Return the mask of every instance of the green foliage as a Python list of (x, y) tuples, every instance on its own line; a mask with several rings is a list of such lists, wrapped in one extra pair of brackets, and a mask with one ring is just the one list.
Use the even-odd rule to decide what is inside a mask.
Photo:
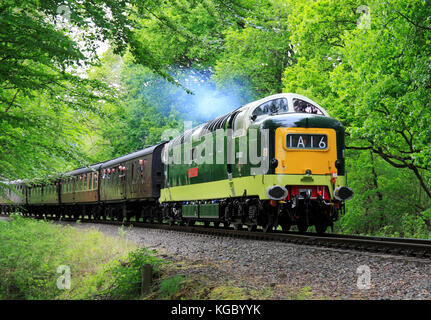
[(173, 296), (179, 292), (181, 288), (182, 284), (185, 279), (185, 277), (181, 275), (176, 275), (165, 279), (160, 283), (160, 287), (158, 291), (158, 295), (160, 299), (167, 299), (169, 300), (173, 298)]
[(215, 77), (220, 88), (229, 88), (240, 94), (248, 94), (253, 93), (253, 98), (260, 98), (272, 94), (281, 93), (283, 88), (282, 77), (285, 68), (294, 63), (294, 53), (289, 39), (290, 33), (287, 22), (290, 9), (284, 1), (265, 1), (254, 8), (253, 14), (246, 18), (242, 28), (232, 27), (225, 31), (226, 36), (224, 52), (220, 56), (215, 66)]
[(121, 57), (114, 55), (111, 51), (107, 51), (103, 57), (101, 67), (93, 68), (90, 74), (91, 78), (102, 80), (115, 91), (118, 98), (117, 103), (109, 103), (105, 105), (106, 115), (103, 119), (94, 121), (93, 131), (90, 137), (91, 141), (89, 148), (94, 161), (102, 161), (114, 157), (123, 155), (156, 144), (161, 141), (162, 132), (167, 129), (180, 127), (178, 114), (173, 104), (174, 100), (171, 96), (175, 93), (181, 92), (186, 95), (183, 89), (156, 75), (147, 68), (131, 63), (130, 56)]
[(298, 291), (289, 290), (289, 292), (286, 297), (287, 300), (306, 300), (310, 298), (313, 295), (312, 288), (308, 286), (302, 288), (300, 289), (302, 290)]
[[(431, 201), (430, 150), (431, 145), (430, 122), (430, 74), (429, 64), (431, 33), (427, 20), (431, 13), (429, 2), (419, 1), (394, 0), (388, 2), (370, 1), (366, 3), (370, 14), (370, 25), (359, 25), (358, 21), (364, 18), (361, 8), (362, 2), (349, 0), (339, 1), (320, 0), (290, 3), (293, 9), (289, 19), (292, 34), (291, 38), (297, 58), (297, 64), (285, 69), (283, 80), (285, 91), (302, 93), (317, 101), (346, 126), (348, 150), (365, 150), (346, 154), (350, 174), (349, 183), (355, 190), (356, 198), (347, 204), (348, 213), (340, 222), (343, 231), (357, 233), (379, 233), (412, 236), (427, 237), (431, 228), (430, 220), (426, 213)], [(374, 160), (370, 158), (370, 152), (377, 156)]]
[(355, 191), (355, 197), (346, 203), (346, 214), (335, 224), (336, 231), (351, 234), (368, 234), (386, 236), (395, 236), (421, 238), (430, 238), (430, 218), (426, 209), (430, 207), (430, 202), (423, 190), (417, 183), (415, 177), (409, 170), (394, 168), (378, 157), (371, 157), (370, 151), (348, 151), (346, 155), (349, 159), (348, 166), (348, 183)]
[(35, 299), (39, 298), (52, 299), (58, 295), (59, 291), (55, 284), (57, 276), (56, 271), (58, 265), (64, 264), (63, 262), (52, 258), (55, 252), (60, 252), (65, 249), (64, 236), (59, 229), (53, 228), (48, 224), (42, 222), (32, 221), (24, 221), (24, 219), (18, 216), (12, 216), (10, 222), (5, 224), (0, 224), (0, 264), (1, 268), (0, 277), (0, 294), (3, 298), (10, 299)]
[[(95, 102), (102, 99), (111, 100), (109, 92), (99, 81), (92, 81), (79, 76), (76, 69), (92, 62), (97, 45), (94, 40), (109, 39), (109, 32), (124, 28), (126, 18), (114, 23), (108, 21), (98, 12), (104, 12), (102, 8), (105, 4), (101, 1), (90, 3), (69, 3), (71, 11), (71, 24), (64, 24), (57, 16), (57, 10), (63, 1), (7, 1), (0, 3), (2, 27), (0, 33), (2, 40), (0, 47), (0, 106), (2, 110), (0, 114), (0, 143), (1, 147), (0, 160), (1, 179), (31, 178), (53, 173), (53, 170), (63, 170), (72, 161), (74, 165), (86, 158), (82, 152), (80, 140), (85, 133), (86, 116), (90, 113), (99, 112)], [(83, 40), (86, 45), (86, 50), (82, 49), (73, 37), (72, 26), (80, 28), (83, 32)], [(124, 41), (116, 36), (116, 49), (122, 49)], [(105, 5), (113, 9), (122, 6), (113, 1)], [(95, 28), (89, 27), (88, 18), (94, 22)], [(86, 52), (93, 53), (93, 57), (85, 57)]]
[[(97, 297), (97, 293), (110, 285), (109, 279), (103, 277), (103, 271), (108, 266), (115, 265), (114, 261), (124, 259), (129, 251), (135, 249), (134, 245), (121, 240), (107, 237), (95, 230), (81, 231), (68, 226), (63, 227), (49, 222), (16, 216), (12, 216), (9, 223), (0, 223), (0, 299), (93, 299)], [(57, 286), (57, 281), (62, 274), (56, 272), (59, 266), (69, 266), (71, 273), (71, 290), (60, 290)]]
[[(135, 62), (146, 67), (169, 81), (174, 82), (156, 48), (150, 46), (151, 42), (141, 41), (140, 30), (143, 26), (142, 21), (158, 19), (158, 24), (172, 26), (175, 32), (180, 32), (173, 17), (159, 16), (158, 11), (166, 5), (166, 1), (128, 1), (104, 0), (71, 2), (42, 0), (22, 1), (5, 0), (0, 3), (1, 25), (0, 36), (2, 40), (0, 46), (0, 125), (0, 180), (6, 180), (38, 177), (82, 165), (88, 164), (94, 154), (87, 158), (83, 151), (83, 139), (95, 124), (95, 115), (104, 115), (103, 107), (107, 103), (114, 103), (117, 95), (99, 80), (86, 78), (84, 70), (97, 62), (97, 50), (102, 42), (108, 42), (115, 54), (123, 54), (128, 49)], [(208, 12), (227, 13), (231, 16), (243, 10), (241, 0), (231, 0), (207, 4)], [(184, 1), (182, 6), (171, 3), (172, 8), (177, 7), (183, 18), (205, 8), (191, 1)], [(192, 27), (193, 23), (189, 21), (187, 26)], [(204, 27), (212, 22), (203, 22)]]
[(290, 17), (293, 27), (292, 41), (297, 44), (298, 64), (291, 68), (286, 69), (284, 79), (285, 89), (308, 93), (312, 98), (316, 98), (347, 126), (347, 132), (350, 136), (349, 145), (361, 148), (369, 149), (396, 168), (408, 168), (412, 171), (427, 194), (431, 199), (431, 193), (428, 187), (430, 163), (430, 125), (431, 114), (429, 110), (430, 92), (426, 88), (430, 86), (429, 63), (430, 46), (425, 45), (430, 41), (431, 30), (422, 23), (431, 12), (430, 5), (422, 1), (408, 1), (402, 0), (392, 1), (388, 4), (376, 1), (368, 3), (371, 14), (371, 29), (357, 27), (357, 22), (361, 15), (358, 9), (362, 2), (349, 0), (335, 2), (322, 0), (313, 2), (306, 2), (297, 6)]
[(223, 51), (223, 31), (229, 26), (237, 27), (246, 9), (242, 6), (251, 7), (248, 1), (234, 1), (232, 6), (225, 2), (207, 0), (205, 1), (176, 1), (166, 2), (154, 8), (144, 16), (139, 16), (138, 20), (142, 26), (139, 35), (140, 42), (146, 43), (159, 62), (169, 68), (173, 66), (179, 67), (194, 68), (200, 70), (213, 66), (218, 56)]
[(155, 251), (151, 251), (145, 248), (140, 248), (129, 253), (127, 259), (123, 260), (115, 260), (108, 264), (105, 269), (103, 275), (103, 279), (109, 279), (110, 284), (106, 289), (100, 290), (97, 296), (103, 299), (133, 299), (139, 296), (141, 288), (142, 274), (142, 268), (144, 264), (150, 264), (154, 267), (153, 272), (157, 272), (159, 271), (158, 267), (166, 262), (162, 259), (158, 258), (154, 256)]

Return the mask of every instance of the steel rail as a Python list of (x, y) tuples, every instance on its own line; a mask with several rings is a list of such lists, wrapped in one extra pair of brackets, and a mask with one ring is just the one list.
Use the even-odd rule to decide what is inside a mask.
[[(160, 223), (148, 223), (132, 221), (105, 220), (87, 219), (78, 219), (66, 218), (60, 219), (53, 217), (43, 217), (44, 219), (49, 220), (68, 222), (75, 222), (78, 220), (83, 223), (94, 223), (99, 224), (132, 226), (144, 228), (165, 230), (197, 234), (247, 239), (282, 242), (323, 247), (389, 254), (431, 259), (431, 240), (406, 238), (408, 239), (383, 237), (350, 235), (328, 234), (319, 235), (314, 233), (307, 233), (301, 234), (293, 232), (271, 232), (265, 233), (262, 231), (235, 230), (231, 228), (221, 228), (197, 226), (188, 226), (172, 225)], [(0, 216), (9, 216), (1, 214)]]

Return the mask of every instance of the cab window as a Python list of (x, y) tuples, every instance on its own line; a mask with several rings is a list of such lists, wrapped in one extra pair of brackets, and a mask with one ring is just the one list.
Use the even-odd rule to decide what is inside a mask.
[(262, 104), (253, 111), (252, 115), (258, 116), (267, 114), (276, 113), (281, 113), (288, 112), (288, 106), (287, 99), (285, 98), (280, 98), (278, 99), (274, 99)]
[(314, 114), (323, 115), (323, 112), (317, 107), (310, 103), (300, 99), (294, 98), (293, 101), (293, 105), (295, 112), (302, 113), (307, 113)]

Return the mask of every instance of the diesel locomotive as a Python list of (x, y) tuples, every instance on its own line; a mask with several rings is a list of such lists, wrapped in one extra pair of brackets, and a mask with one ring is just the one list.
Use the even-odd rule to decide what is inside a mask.
[(118, 158), (68, 172), (47, 182), (10, 181), (10, 188), (4, 188), (0, 200), (0, 211), (8, 213), (18, 210), (25, 215), (62, 217), (127, 220), (187, 225), (203, 222), (206, 226), (244, 228), (252, 231), (260, 227), (267, 232), (279, 226), (286, 232), (295, 224), (299, 232), (305, 232), (312, 225), (318, 233), (324, 233), (344, 211), (344, 201), (353, 197), (353, 191), (346, 186), (344, 147), (344, 127), (315, 102), (301, 95), (290, 93), (282, 93), (252, 102), (204, 124), (200, 125), (157, 145)]

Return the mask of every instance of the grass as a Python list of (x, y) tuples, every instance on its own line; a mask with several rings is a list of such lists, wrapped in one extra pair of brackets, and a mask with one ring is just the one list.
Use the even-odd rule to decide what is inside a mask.
[(216, 284), (205, 280), (206, 279), (197, 279), (191, 276), (177, 275), (173, 275), (160, 280), (160, 282), (153, 287), (153, 292), (145, 298), (150, 300), (154, 299), (161, 300), (245, 300), (253, 298), (250, 294), (246, 293), (245, 289), (233, 286)]
[[(15, 216), (11, 216), (9, 223), (0, 223), (0, 299), (132, 299), (139, 298), (141, 275), (141, 267), (144, 262), (154, 264), (157, 273), (158, 267), (163, 261), (154, 257), (154, 253), (144, 248), (138, 249), (136, 244), (127, 241), (122, 237), (108, 237), (94, 229), (81, 230), (68, 226), (62, 226), (50, 222)], [(70, 278), (70, 287), (67, 286)]]

